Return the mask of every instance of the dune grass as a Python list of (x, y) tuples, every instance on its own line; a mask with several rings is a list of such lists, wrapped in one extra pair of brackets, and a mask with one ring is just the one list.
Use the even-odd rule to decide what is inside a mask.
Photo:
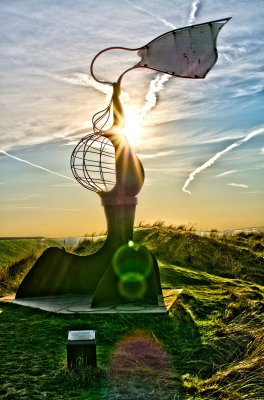
[[(116, 399), (227, 400), (264, 400), (263, 382), (264, 372), (264, 336), (263, 319), (264, 303), (263, 280), (263, 235), (240, 237), (236, 235), (225, 237), (210, 234), (206, 237), (200, 237), (189, 231), (163, 226), (138, 228), (135, 233), (134, 241), (147, 245), (158, 257), (163, 288), (185, 288), (179, 299), (167, 315), (114, 314), (106, 315), (60, 315), (4, 303), (0, 303), (1, 333), (0, 349), (1, 353), (0, 399), (92, 399), (112, 400)], [(67, 331), (75, 329), (95, 329), (97, 333), (97, 352), (98, 368), (83, 368), (78, 371), (66, 369), (66, 347)], [(92, 253), (102, 243), (87, 239), (78, 246), (77, 253)]]
[(3, 296), (15, 291), (16, 291), (23, 278), (43, 251), (45, 248), (53, 246), (61, 247), (61, 244), (57, 241), (53, 239), (6, 239), (0, 240), (0, 295)]
[(1, 269), (7, 268), (14, 263), (19, 261), (23, 258), (27, 257), (39, 247), (41, 246), (41, 239), (17, 239), (13, 240), (5, 239), (0, 241), (0, 261)]

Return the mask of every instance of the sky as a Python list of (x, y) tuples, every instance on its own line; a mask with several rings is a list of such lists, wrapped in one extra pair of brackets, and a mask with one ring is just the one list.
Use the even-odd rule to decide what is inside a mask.
[[(212, 0), (151, 0), (100, 0), (0, 0), (0, 236), (46, 236), (50, 237), (77, 236), (104, 231), (106, 227), (104, 212), (99, 196), (76, 183), (70, 168), (71, 153), (80, 139), (91, 131), (91, 117), (109, 103), (109, 88), (92, 80), (89, 67), (94, 55), (106, 47), (117, 46), (136, 48), (144, 45), (156, 37), (172, 29), (223, 18), (233, 17), (220, 32), (217, 42), (218, 61), (205, 79), (193, 80), (173, 77), (146, 69), (137, 69), (127, 74), (122, 81), (122, 100), (126, 116), (126, 130), (129, 141), (143, 163), (146, 179), (138, 198), (135, 223), (162, 220), (170, 224), (192, 224), (198, 230), (225, 229), (240, 229), (264, 225), (264, 168), (264, 95), (263, 0), (224, 0), (216, 2)], [(96, 76), (114, 82), (123, 70), (139, 61), (138, 57), (120, 52), (107, 52), (95, 66)]]

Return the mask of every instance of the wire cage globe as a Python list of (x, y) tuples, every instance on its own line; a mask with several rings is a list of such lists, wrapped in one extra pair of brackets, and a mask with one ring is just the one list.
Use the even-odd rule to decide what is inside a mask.
[(90, 190), (95, 192), (106, 191), (110, 191), (115, 186), (116, 182), (115, 159), (115, 149), (111, 142), (101, 134), (93, 132), (82, 138), (73, 151), (71, 157), (71, 167), (74, 177), (81, 185)]

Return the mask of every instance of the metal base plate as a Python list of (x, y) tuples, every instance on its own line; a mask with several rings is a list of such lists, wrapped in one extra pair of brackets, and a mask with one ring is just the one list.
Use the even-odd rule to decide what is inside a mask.
[(47, 297), (31, 298), (15, 299), (15, 295), (7, 296), (0, 298), (0, 301), (7, 302), (11, 302), (14, 304), (30, 307), (56, 313), (65, 314), (73, 314), (77, 313), (82, 314), (98, 314), (121, 313), (166, 313), (171, 308), (183, 289), (163, 289), (162, 294), (164, 295), (160, 296), (158, 305), (131, 303), (127, 303), (116, 305), (97, 308), (91, 308), (91, 302), (92, 298), (87, 296), (76, 296), (72, 295), (62, 296)]

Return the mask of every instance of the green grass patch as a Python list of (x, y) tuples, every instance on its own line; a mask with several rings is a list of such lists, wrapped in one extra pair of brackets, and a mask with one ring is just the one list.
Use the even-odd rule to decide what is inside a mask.
[(89, 255), (94, 253), (98, 251), (102, 246), (105, 240), (105, 238), (101, 238), (87, 237), (80, 241), (80, 242), (76, 247), (72, 249), (74, 253), (78, 254), (79, 255)]
[(31, 254), (39, 250), (43, 251), (46, 247), (57, 246), (62, 246), (56, 240), (52, 239), (0, 239), (0, 269), (7, 268), (13, 264), (18, 262), (22, 259), (27, 257)]
[(0, 240), (0, 268), (7, 268), (14, 263), (28, 256), (38, 248), (41, 246), (41, 239), (8, 239), (6, 240)]
[[(200, 237), (191, 232), (159, 226), (137, 229), (134, 240), (149, 247), (158, 257), (163, 288), (185, 288), (168, 315), (113, 314), (103, 315), (60, 315), (4, 303), (0, 304), (1, 332), (0, 350), (1, 354), (0, 399), (44, 399), (57, 400), (61, 399), (98, 400), (130, 399), (179, 400), (262, 400), (264, 396), (263, 382), (264, 370), (264, 334), (263, 313), (264, 309), (263, 274), (263, 260), (259, 245), (254, 251), (254, 245), (264, 238), (245, 237), (233, 236), (229, 238), (215, 235)], [(98, 368), (82, 368), (76, 371), (66, 369), (66, 351), (67, 331), (76, 329), (96, 329)], [(81, 254), (89, 254), (95, 251), (103, 242), (84, 241), (75, 251)]]
[(53, 239), (6, 239), (0, 240), (0, 295), (3, 296), (12, 292), (16, 291), (18, 287), (25, 275), (43, 251), (48, 247), (61, 247), (61, 244), (57, 241)]

